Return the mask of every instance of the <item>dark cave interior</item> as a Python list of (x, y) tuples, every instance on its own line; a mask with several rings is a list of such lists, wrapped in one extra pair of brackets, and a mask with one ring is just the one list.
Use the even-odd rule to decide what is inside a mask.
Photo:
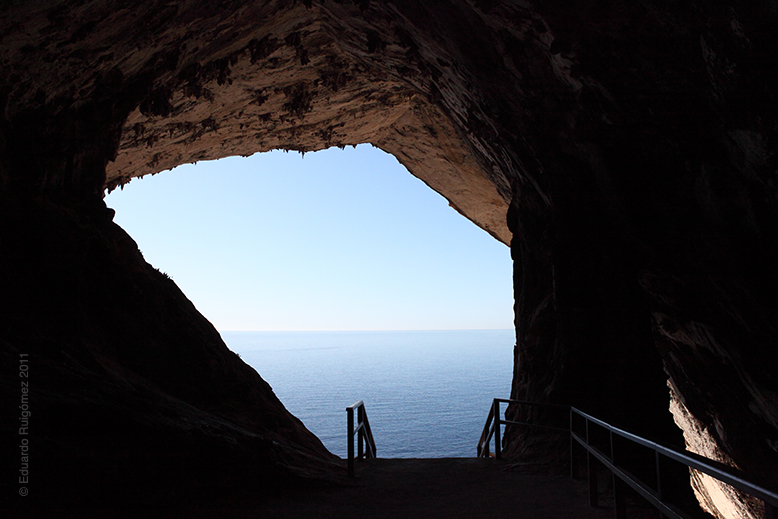
[[(778, 489), (778, 175), (776, 166), (778, 6), (775, 2), (600, 2), (576, 5), (558, 1), (321, 1), (130, 2), (49, 0), (37, 3), (5, 2), (0, 6), (0, 302), (0, 354), (4, 357), (2, 441), (17, 444), (19, 355), (29, 355), (36, 455), (47, 460), (38, 477), (54, 501), (80, 506), (100, 499), (153, 506), (186, 489), (201, 488), (196, 500), (219, 500), (215, 488), (304, 488), (338, 480), (340, 467), (319, 441), (285, 410), (262, 379), (226, 348), (218, 334), (172, 282), (148, 264), (102, 202), (103, 190), (188, 162), (277, 149), (311, 150), (369, 142), (388, 152), (481, 228), (512, 247), (517, 345), (511, 397), (579, 407), (622, 426), (739, 468), (754, 482)], [(505, 438), (506, 451), (516, 457), (543, 455), (542, 439), (516, 430)], [(18, 465), (17, 451), (2, 455), (6, 466)], [(184, 349), (190, 361), (182, 366), (172, 361)], [(719, 495), (698, 483), (698, 493)]]

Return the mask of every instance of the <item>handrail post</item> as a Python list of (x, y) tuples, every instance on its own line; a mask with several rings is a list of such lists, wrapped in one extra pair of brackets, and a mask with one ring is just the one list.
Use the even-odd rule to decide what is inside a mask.
[[(486, 439), (486, 440), (483, 447), (483, 456), (489, 459), (490, 455), (490, 448), (489, 443), (490, 445), (490, 439), (487, 432)], [(493, 421), (490, 425), (489, 423), (490, 428), (493, 427)]]
[[(355, 459), (363, 460), (376, 457), (376, 453), (375, 442), (371, 432), (366, 410), (363, 401), (359, 401), (347, 407), (347, 437), (348, 457), (347, 461), (348, 469), (348, 475), (354, 478), (355, 468)], [(357, 434), (358, 452), (356, 457), (354, 454), (354, 435)], [(356, 415), (357, 423), (355, 424), (354, 408), (357, 410)]]
[(569, 413), (569, 426), (570, 458), (570, 462), (571, 478), (576, 480), (578, 469), (578, 465), (576, 461), (574, 450), (573, 427), (573, 412), (571, 406)]
[(589, 422), (588, 418), (585, 418), (585, 437), (587, 448), (587, 472), (589, 501), (591, 507), (598, 507), (599, 498), (598, 481), (597, 479), (596, 462), (594, 457), (589, 449), (590, 444), (589, 427)]
[[(622, 480), (615, 472), (612, 472), (613, 486), (613, 492), (615, 515), (616, 519), (626, 519), (626, 497), (625, 495), (626, 485)], [(609, 429), (611, 464), (616, 467), (616, 461), (614, 449), (614, 440), (613, 431)]]
[(365, 444), (366, 451), (365, 454), (367, 458), (374, 458), (377, 456), (375, 443), (373, 438), (372, 433), (370, 426), (368, 417), (365, 410), (363, 416), (364, 424), (363, 424)]
[(364, 439), (365, 435), (364, 426), (364, 417), (365, 413), (364, 406), (360, 406), (357, 411), (358, 415), (357, 423), (359, 424), (358, 428), (357, 437), (357, 459), (362, 460), (364, 456)]
[(501, 425), (500, 414), (499, 415), (500, 409), (499, 400), (495, 398), (493, 401), (494, 411), (494, 422), (495, 454), (495, 459), (501, 459), (501, 448), (500, 425)]
[(348, 446), (347, 450), (348, 452), (348, 477), (354, 477), (354, 446), (353, 442), (354, 424), (354, 415), (352, 407), (347, 407), (347, 426), (348, 430), (347, 434)]
[(487, 458), (490, 457), (490, 450), (489, 443), (491, 440), (494, 407), (492, 403), (489, 408), (487, 419), (482, 432), (477, 451), (478, 456)]

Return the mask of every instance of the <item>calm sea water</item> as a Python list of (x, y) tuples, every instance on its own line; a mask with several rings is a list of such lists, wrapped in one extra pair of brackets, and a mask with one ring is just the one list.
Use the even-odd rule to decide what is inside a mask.
[(302, 420), (330, 451), (341, 457), (346, 457), (346, 407), (359, 400), (364, 400), (380, 458), (437, 457), (473, 457), (492, 398), (509, 396), (512, 370), (514, 330), (472, 331), (295, 332), (222, 332), (222, 337), (230, 348), (235, 351), (267, 381), (290, 412)]

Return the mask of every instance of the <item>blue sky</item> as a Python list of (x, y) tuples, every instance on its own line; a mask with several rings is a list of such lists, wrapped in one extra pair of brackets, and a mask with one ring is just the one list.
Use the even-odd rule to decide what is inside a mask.
[(304, 154), (279, 151), (187, 165), (134, 181), (106, 196), (106, 204), (116, 210), (115, 221), (133, 237), (149, 263), (167, 273), (218, 330), (397, 330), (502, 329), (513, 328), (510, 250), (449, 207), (446, 200), (407, 172), (393, 157), (367, 144), (356, 147)]

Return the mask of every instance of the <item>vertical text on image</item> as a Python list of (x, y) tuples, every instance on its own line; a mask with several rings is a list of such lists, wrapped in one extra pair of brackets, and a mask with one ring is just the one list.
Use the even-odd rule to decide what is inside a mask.
[(19, 353), (19, 376), (21, 384), (20, 387), (19, 425), (18, 432), (20, 439), (19, 450), (20, 448), (20, 465), (18, 481), (20, 485), (19, 490), (19, 495), (23, 497), (28, 496), (28, 489), (26, 485), (29, 483), (29, 437), (30, 419), (31, 413), (29, 403), (29, 363), (28, 354)]

